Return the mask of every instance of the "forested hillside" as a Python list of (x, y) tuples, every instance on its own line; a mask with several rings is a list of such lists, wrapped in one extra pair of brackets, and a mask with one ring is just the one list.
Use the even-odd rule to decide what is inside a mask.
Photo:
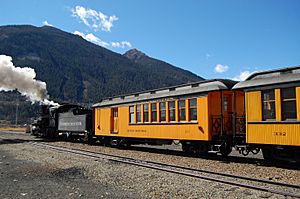
[(142, 62), (136, 62), (126, 57), (91, 43), (76, 35), (68, 33), (52, 27), (46, 26), (42, 27), (26, 26), (2, 26), (0, 29), (0, 54), (11, 55), (15, 66), (29, 66), (35, 69), (37, 74), (37, 79), (41, 80), (47, 83), (47, 88), (51, 97), (57, 100), (73, 102), (94, 102), (104, 97), (139, 91), (180, 84), (195, 81), (203, 79), (192, 73), (170, 65), (155, 62), (143, 64)]
[[(119, 54), (89, 42), (85, 40), (81, 37), (49, 26), (37, 27), (26, 25), (14, 25), (12, 26), (0, 26), (0, 54), (11, 56), (15, 66), (22, 67), (28, 66), (35, 69), (37, 75), (37, 79), (46, 82), (48, 93), (52, 100), (60, 102), (83, 103), (94, 103), (100, 100), (101, 98), (106, 97), (175, 85), (202, 80), (202, 78), (190, 72), (171, 65), (167, 63), (149, 57), (138, 51), (142, 55), (142, 59), (138, 60), (129, 55), (137, 50), (130, 51), (124, 55)], [(0, 102), (0, 120), (4, 119), (8, 119), (12, 120), (14, 114), (8, 115), (9, 111), (8, 102)], [(16, 95), (14, 92), (6, 95), (2, 91), (2, 101), (15, 101)], [(24, 112), (24, 117), (29, 117), (34, 111), (30, 109), (30, 106), (24, 105), (28, 111), (28, 116)], [(25, 98), (19, 96), (19, 102), (23, 100), (24, 104), (31, 104), (28, 102), (24, 102)], [(4, 100), (3, 97), (8, 97), (8, 100)], [(20, 104), (20, 112), (22, 107)]]

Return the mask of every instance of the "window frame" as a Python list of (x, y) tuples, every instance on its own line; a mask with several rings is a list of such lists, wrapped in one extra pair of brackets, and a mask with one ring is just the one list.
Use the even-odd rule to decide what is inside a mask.
[[(169, 118), (169, 122), (176, 122), (176, 101), (175, 100), (173, 101), (168, 101), (168, 110)], [(174, 115), (173, 113), (174, 118), (172, 121), (171, 115), (171, 111), (174, 111)], [(169, 106), (171, 105), (169, 104), (174, 103), (174, 107)]]
[[(197, 98), (190, 98), (192, 99), (188, 99), (189, 113), (189, 120), (192, 121), (196, 121), (198, 120), (197, 105)], [(196, 118), (194, 119), (192, 119), (192, 110), (195, 109), (196, 114)], [(191, 106), (191, 101), (195, 101), (195, 105)]]
[[(134, 124), (135, 122), (135, 116), (134, 112), (135, 106), (133, 105), (131, 106), (129, 106), (129, 124)], [(132, 107), (132, 111), (131, 109)]]
[[(281, 120), (283, 121), (287, 121), (291, 120), (292, 121), (297, 120), (297, 101), (296, 88), (294, 87), (290, 87), (286, 88), (281, 88), (280, 91), (281, 100), (280, 98), (281, 108)], [(290, 118), (284, 116), (286, 112), (284, 109), (284, 105), (283, 104), (287, 102), (294, 102), (294, 106), (292, 110), (294, 110), (293, 114), (296, 116), (292, 118)], [(284, 98), (283, 94), (285, 90), (291, 91), (292, 89), (294, 93), (292, 94), (295, 96), (291, 96), (294, 98)]]
[[(186, 111), (187, 113), (186, 108), (186, 100), (178, 100), (178, 120), (179, 122), (186, 121), (187, 121), (187, 116)], [(184, 119), (181, 118), (182, 114), (182, 111), (185, 111), (183, 112), (184, 114)], [(184, 106), (181, 106), (181, 102), (183, 102)]]
[[(151, 122), (158, 122), (157, 111), (157, 103), (151, 103)], [(153, 110), (153, 105), (155, 105), (155, 110)], [(155, 113), (155, 120), (153, 120), (154, 116), (153, 118), (154, 115)]]
[[(269, 89), (267, 90), (262, 90), (261, 93), (262, 112), (262, 121), (275, 121), (276, 119), (276, 104), (275, 89)], [(272, 95), (273, 99), (266, 99), (264, 98), (266, 93), (272, 93)], [(270, 112), (267, 114), (270, 115), (270, 113), (274, 112), (274, 114), (272, 118), (266, 117), (265, 116), (266, 111)], [(266, 109), (265, 108), (265, 103), (267, 103), (267, 106), (271, 106), (270, 111)], [(272, 107), (274, 107), (274, 109), (272, 112)]]
[(136, 107), (136, 115), (135, 113), (136, 118), (134, 119), (136, 119), (136, 123), (141, 123), (142, 121), (142, 108), (141, 104), (137, 104)]
[[(160, 122), (167, 122), (166, 113), (166, 103), (164, 102), (159, 102), (159, 114)], [(164, 112), (164, 120), (162, 120), (162, 112)], [(162, 109), (162, 105), (161, 107), (162, 103), (164, 105), (164, 109)]]
[[(144, 123), (148, 123), (149, 121), (149, 104), (147, 103), (148, 104), (143, 104), (143, 121)], [(147, 107), (147, 110), (144, 108)], [(145, 120), (147, 117), (147, 121)]]

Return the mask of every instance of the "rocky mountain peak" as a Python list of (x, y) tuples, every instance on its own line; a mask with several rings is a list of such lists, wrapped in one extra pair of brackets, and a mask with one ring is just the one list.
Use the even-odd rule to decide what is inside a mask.
[(136, 62), (142, 58), (147, 56), (146, 54), (136, 49), (130, 49), (132, 50), (128, 50), (124, 55), (124, 56), (133, 61)]

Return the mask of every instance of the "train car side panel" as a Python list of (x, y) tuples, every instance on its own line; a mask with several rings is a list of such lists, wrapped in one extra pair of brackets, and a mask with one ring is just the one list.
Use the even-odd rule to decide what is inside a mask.
[(208, 104), (208, 97), (201, 97), (197, 99), (198, 105), (199, 103), (197, 111), (198, 116), (198, 120), (199, 124), (198, 128), (201, 133), (201, 139), (204, 140), (211, 140), (211, 133), (209, 130), (210, 123), (209, 116), (208, 111), (209, 113)]
[(300, 125), (290, 124), (248, 124), (248, 138), (247, 142), (253, 144), (264, 144), (281, 145), (300, 146), (300, 134), (299, 136), (300, 129)]
[[(250, 92), (247, 92), (245, 93), (246, 97), (246, 119), (247, 122), (250, 121), (261, 121), (262, 117), (261, 110), (262, 110), (261, 103), (261, 95), (260, 91), (254, 91)], [(248, 139), (253, 139), (254, 134), (253, 136), (251, 133), (251, 131), (249, 131), (249, 127), (248, 123), (246, 123), (246, 130), (247, 132), (246, 137), (246, 141), (247, 143), (251, 143), (252, 142)]]
[(296, 101), (297, 105), (297, 120), (300, 121), (300, 87), (297, 87), (296, 90), (296, 95), (297, 103)]
[(95, 118), (96, 123), (94, 124), (95, 126), (95, 134), (96, 136), (101, 135), (110, 135), (111, 125), (110, 121), (111, 115), (111, 110), (110, 108), (106, 108), (100, 109), (96, 108), (98, 109), (95, 109), (96, 120)]
[[(173, 121), (159, 122), (159, 114), (157, 118), (158, 121), (156, 122), (151, 121), (151, 111), (149, 115), (150, 121), (148, 122), (136, 122), (136, 115), (133, 122), (129, 124), (129, 107), (119, 107), (120, 113), (120, 129), (119, 133), (114, 136), (128, 137), (143, 138), (166, 139), (171, 139), (194, 140), (208, 140), (207, 125), (207, 110), (206, 106), (207, 102), (207, 97), (202, 97), (197, 99), (197, 121), (192, 122), (186, 121), (179, 122), (179, 121)], [(186, 110), (188, 109), (187, 104), (188, 100), (185, 100), (186, 104)], [(178, 109), (176, 109), (176, 115), (178, 115)], [(148, 104), (159, 104), (152, 102)], [(143, 103), (143, 105), (149, 103)], [(175, 118), (178, 120), (178, 116)], [(177, 100), (174, 102), (178, 102)]]
[[(293, 146), (300, 146), (300, 122), (298, 118), (299, 112), (297, 114), (294, 119), (284, 119), (283, 112), (283, 100), (280, 88), (276, 88), (272, 89), (268, 89), (274, 93), (274, 98), (273, 102), (263, 102), (262, 95), (262, 91), (252, 91), (246, 93), (247, 103), (247, 143), (252, 144), (261, 144)], [(269, 110), (273, 110), (272, 117), (263, 119), (262, 117), (263, 107), (263, 103), (265, 103), (265, 109)], [(296, 105), (295, 109), (299, 111), (300, 92), (299, 87), (295, 89), (296, 91)], [(269, 104), (271, 103), (275, 105)]]
[(262, 120), (262, 116), (261, 109), (262, 111), (261, 102), (261, 95), (260, 91), (254, 91), (252, 92), (247, 92), (246, 95), (246, 105), (247, 121), (260, 121)]
[[(158, 113), (157, 121), (151, 121), (151, 110), (148, 114), (149, 120), (148, 122), (144, 122), (142, 116), (141, 121), (137, 121), (137, 105), (149, 104), (149, 108), (151, 104), (156, 104), (159, 109), (159, 102), (139, 103), (132, 105), (123, 105), (117, 107), (118, 111), (118, 118), (112, 116), (111, 112), (117, 108), (96, 108), (95, 113), (97, 118), (98, 111), (100, 114), (100, 120), (96, 118), (96, 122), (101, 124), (95, 124), (96, 131), (96, 135), (108, 136), (121, 137), (144, 138), (155, 139), (167, 139), (190, 140), (209, 140), (208, 123), (208, 112), (207, 105), (208, 103), (207, 96), (198, 98), (194, 98), (197, 102), (197, 121), (188, 121), (190, 118), (186, 115), (186, 119), (184, 121), (159, 121), (160, 118)], [(130, 122), (130, 107), (134, 107), (134, 115), (133, 120), (134, 121)], [(185, 99), (185, 106), (186, 114), (190, 113), (189, 112), (188, 99)], [(118, 132), (113, 131), (113, 126), (118, 125)], [(178, 118), (179, 111), (180, 110), (176, 109), (177, 120)], [(141, 116), (144, 112), (143, 107), (141, 110)], [(101, 130), (97, 129), (97, 125), (101, 127)], [(174, 101), (178, 104), (178, 99)], [(118, 124), (115, 123), (117, 120)]]
[(281, 101), (281, 96), (280, 89), (274, 89), (275, 93), (275, 107), (276, 119), (274, 120), (278, 121), (281, 121), (282, 120)]

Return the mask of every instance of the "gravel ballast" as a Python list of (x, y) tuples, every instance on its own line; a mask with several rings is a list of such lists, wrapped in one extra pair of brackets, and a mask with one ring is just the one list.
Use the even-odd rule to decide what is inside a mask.
[[(0, 148), (0, 166), (1, 170), (0, 195), (1, 198), (97, 198), (284, 198), (284, 196), (243, 188), (237, 187), (179, 175), (133, 166), (123, 164), (105, 160), (97, 160), (55, 151), (45, 148), (35, 147), (29, 141), (35, 139), (27, 134), (12, 134), (0, 133), (1, 138), (5, 137), (7, 139), (19, 141), (14, 143), (1, 141)], [(295, 184), (300, 184), (300, 171), (293, 169), (278, 168), (270, 166), (263, 166), (253, 163), (242, 163), (223, 161), (206, 158), (187, 157), (175, 155), (169, 155), (137, 150), (123, 150), (99, 146), (91, 146), (79, 143), (63, 142), (52, 142), (52, 144), (130, 157), (145, 160), (154, 161), (185, 166), (213, 171), (220, 171), (234, 174)]]

